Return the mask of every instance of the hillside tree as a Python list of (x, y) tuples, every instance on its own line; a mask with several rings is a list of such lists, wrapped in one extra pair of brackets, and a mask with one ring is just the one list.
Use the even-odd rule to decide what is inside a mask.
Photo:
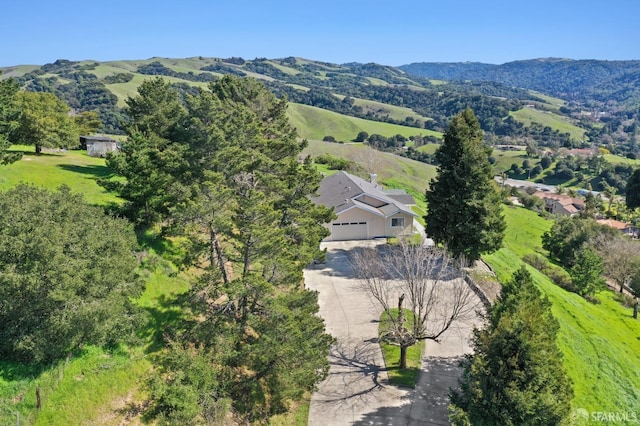
[(457, 258), (464, 257), (469, 261), (477, 261), (482, 253), (489, 253), (499, 249), (502, 245), (506, 224), (502, 211), (502, 198), (497, 184), (493, 178), (493, 171), (488, 159), (489, 151), (482, 143), (483, 135), (479, 123), (472, 110), (468, 108), (453, 118), (444, 136), (444, 142), (437, 150), (435, 156), (438, 163), (438, 175), (432, 180), (429, 188), (426, 192), (428, 211), (426, 217), (426, 233), (437, 242), (442, 244)]
[[(226, 76), (181, 100), (169, 85), (160, 79), (151, 80), (128, 102), (130, 121), (126, 126), (131, 138), (123, 145), (123, 152), (108, 159), (119, 173), (126, 173), (122, 191), (132, 182), (138, 193), (128, 194), (128, 200), (135, 200), (144, 215), (144, 202), (149, 206), (151, 220), (161, 223), (168, 234), (180, 237), (185, 249), (185, 267), (195, 270), (192, 288), (185, 300), (185, 309), (192, 313), (174, 333), (167, 334), (168, 351), (149, 386), (154, 401), (149, 413), (159, 419), (170, 417), (204, 421), (211, 409), (224, 409), (223, 400), (232, 401), (231, 409), (246, 421), (261, 421), (276, 413), (285, 411), (291, 402), (299, 399), (327, 375), (327, 357), (332, 338), (324, 332), (323, 321), (318, 317), (317, 295), (302, 288), (304, 266), (320, 255), (318, 244), (328, 231), (321, 225), (332, 218), (331, 210), (312, 204), (308, 196), (317, 190), (321, 177), (310, 160), (298, 161), (306, 142), (301, 142), (286, 116), (287, 101), (276, 97), (256, 80)], [(189, 359), (214, 367), (216, 376), (205, 381), (193, 376)], [(175, 405), (177, 394), (185, 395), (185, 405)], [(214, 404), (211, 399), (197, 397), (206, 393), (222, 404)], [(197, 357), (191, 352), (192, 348), (199, 348)], [(165, 156), (164, 164), (155, 163)]]
[(15, 126), (10, 135), (10, 141), (17, 144), (34, 145), (36, 154), (40, 154), (43, 148), (65, 148), (76, 147), (79, 143), (77, 128), (69, 115), (70, 107), (52, 93), (19, 91), (14, 98), (14, 103), (17, 113)]
[(579, 252), (574, 265), (569, 271), (573, 284), (578, 290), (578, 294), (584, 297), (591, 297), (597, 292), (605, 288), (605, 281), (602, 276), (605, 270), (603, 261), (593, 249), (589, 248), (585, 248)]
[(0, 354), (9, 359), (31, 362), (47, 362), (63, 357), (84, 344), (114, 343), (133, 332), (139, 317), (130, 299), (141, 294), (142, 286), (136, 275), (136, 238), (132, 228), (125, 220), (108, 217), (101, 209), (87, 204), (80, 195), (72, 194), (66, 186), (53, 193), (22, 184), (0, 195), (0, 324)]
[(180, 125), (184, 125), (186, 110), (177, 90), (161, 78), (156, 78), (142, 82), (138, 89), (138, 95), (127, 99), (124, 111), (128, 117), (125, 127), (128, 137), (121, 150), (108, 156), (107, 165), (118, 175), (124, 177), (124, 181), (102, 181), (103, 185), (118, 192), (121, 198), (127, 201), (125, 208), (127, 214), (133, 221), (149, 225), (158, 220), (166, 218), (171, 205), (175, 204), (175, 198), (184, 193), (182, 182), (190, 178), (191, 172), (185, 158), (186, 147), (180, 134)]
[(545, 250), (548, 250), (551, 257), (558, 260), (565, 267), (570, 268), (576, 263), (581, 251), (586, 248), (591, 241), (602, 238), (607, 239), (616, 237), (619, 231), (605, 225), (600, 224), (593, 219), (580, 216), (573, 218), (565, 216), (556, 219), (551, 229), (543, 234), (542, 239), (542, 245)]
[(638, 272), (637, 265), (640, 261), (640, 243), (623, 235), (610, 235), (601, 235), (590, 241), (589, 246), (593, 248), (603, 260), (604, 264), (605, 274), (616, 283), (619, 288), (619, 292), (623, 292)]
[(640, 207), (640, 167), (633, 172), (627, 183), (626, 190), (626, 203), (628, 208), (632, 210), (636, 208)]
[(489, 310), (484, 328), (475, 330), (472, 343), (475, 352), (467, 357), (460, 383), (460, 390), (451, 392), (450, 418), (455, 425), (550, 425), (561, 424), (569, 416), (573, 391), (562, 361), (562, 354), (556, 343), (559, 324), (552, 314), (550, 302), (540, 294), (526, 268), (522, 266), (502, 288), (499, 298)]

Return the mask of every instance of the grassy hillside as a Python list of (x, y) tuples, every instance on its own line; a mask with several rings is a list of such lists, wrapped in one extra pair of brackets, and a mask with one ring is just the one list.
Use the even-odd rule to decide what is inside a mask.
[(292, 125), (297, 128), (301, 137), (314, 140), (322, 140), (324, 136), (333, 136), (336, 140), (348, 142), (354, 139), (360, 131), (365, 131), (370, 134), (378, 134), (388, 137), (399, 134), (408, 137), (420, 134), (441, 137), (440, 133), (424, 129), (362, 119), (345, 115), (306, 105), (290, 103), (287, 115)]
[[(600, 304), (594, 305), (575, 294), (567, 292), (549, 281), (547, 277), (533, 269), (529, 268), (538, 287), (551, 300), (553, 313), (560, 323), (558, 343), (564, 355), (564, 364), (573, 383), (575, 394), (572, 404), (574, 408), (583, 408), (590, 411), (640, 412), (640, 391), (637, 385), (640, 381), (640, 321), (632, 319), (630, 310), (623, 308), (615, 301), (613, 292), (605, 291), (598, 294)], [(505, 209), (508, 226), (504, 247), (496, 253), (483, 257), (497, 273), (501, 280), (508, 279), (521, 264), (520, 258), (525, 254), (534, 252), (543, 253), (541, 246), (541, 234), (551, 227), (552, 221), (541, 218), (531, 211), (516, 207)]]
[(546, 111), (539, 110), (532, 108), (526, 107), (509, 113), (517, 120), (528, 126), (533, 122), (537, 122), (543, 126), (547, 126), (562, 133), (569, 133), (574, 140), (580, 141), (585, 139), (585, 130), (574, 125), (564, 118), (556, 114)]
[(606, 154), (608, 155), (604, 155), (605, 160), (610, 163), (615, 165), (616, 164), (629, 164), (635, 166), (640, 166), (640, 159), (632, 159), (624, 157), (618, 156), (619, 155)]

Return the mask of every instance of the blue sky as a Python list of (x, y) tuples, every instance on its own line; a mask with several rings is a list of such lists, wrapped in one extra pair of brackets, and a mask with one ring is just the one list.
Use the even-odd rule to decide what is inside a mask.
[(294, 56), (336, 63), (369, 62), (395, 66), (415, 62), (443, 62), (474, 61), (499, 64), (515, 60), (545, 57), (560, 57), (576, 59), (640, 59), (640, 0), (581, 1), (567, 0), (405, 1), (351, 0), (292, 1), (246, 0), (242, 1), (146, 0), (79, 1), (7, 0), (0, 10), (0, 66), (24, 64), (43, 64), (61, 58), (73, 60), (93, 59), (98, 60), (146, 59), (154, 56), (169, 57), (209, 56), (214, 57), (240, 56), (250, 60), (256, 57), (276, 58)]

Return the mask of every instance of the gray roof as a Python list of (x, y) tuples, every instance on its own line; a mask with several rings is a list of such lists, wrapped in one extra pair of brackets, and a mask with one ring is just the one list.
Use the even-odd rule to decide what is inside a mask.
[[(418, 216), (409, 207), (384, 193), (381, 186), (372, 184), (358, 177), (342, 171), (326, 177), (320, 183), (319, 196), (312, 199), (315, 203), (324, 205), (330, 208), (334, 208), (336, 213), (339, 213), (355, 206), (385, 217), (398, 212), (403, 212), (412, 216)], [(377, 208), (362, 201), (365, 195), (379, 200), (381, 205)]]
[(117, 142), (116, 140), (111, 138), (107, 136), (93, 136), (81, 135), (79, 139), (83, 142)]
[(413, 196), (409, 194), (389, 194), (387, 193), (388, 196), (393, 199), (403, 204), (408, 206), (411, 205), (417, 205)]

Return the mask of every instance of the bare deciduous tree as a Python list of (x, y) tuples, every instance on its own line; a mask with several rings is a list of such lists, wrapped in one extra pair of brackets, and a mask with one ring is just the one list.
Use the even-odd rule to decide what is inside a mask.
[(603, 259), (606, 275), (617, 284), (621, 293), (628, 287), (632, 279), (638, 272), (637, 265), (640, 258), (640, 244), (636, 241), (621, 235), (612, 239), (610, 235), (600, 234), (589, 243)]
[[(478, 304), (478, 299), (463, 278), (459, 263), (441, 249), (402, 242), (397, 246), (381, 246), (377, 249), (364, 249), (354, 253), (351, 260), (353, 268), (360, 283), (360, 289), (385, 311), (391, 323), (390, 331), (381, 337), (399, 346), (401, 350), (400, 368), (406, 368), (406, 356), (408, 347), (426, 339), (438, 341), (455, 321), (462, 321), (472, 318)], [(408, 319), (403, 311), (403, 304), (410, 311)], [(393, 315), (391, 310), (397, 306), (399, 315)]]

